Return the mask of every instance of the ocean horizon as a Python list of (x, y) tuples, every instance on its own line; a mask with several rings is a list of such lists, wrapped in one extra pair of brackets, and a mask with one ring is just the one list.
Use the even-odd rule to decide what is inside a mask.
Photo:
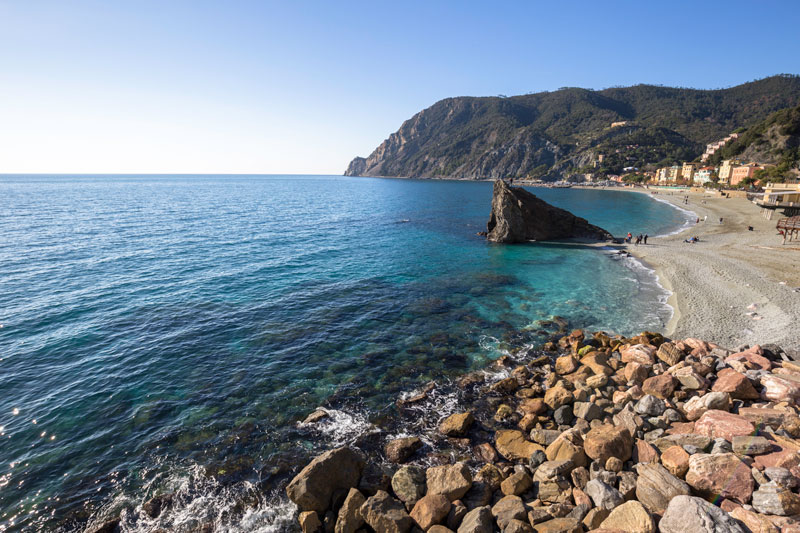
[[(567, 326), (629, 335), (644, 330), (663, 330), (673, 311), (652, 269), (601, 247), (565, 243), (493, 244), (478, 236), (489, 217), (492, 187), (488, 182), (304, 175), (36, 175), (0, 175), (0, 363), (4, 377), (0, 384), (0, 530), (73, 531), (112, 512), (121, 513), (128, 531), (150, 531), (158, 525), (141, 514), (141, 503), (159, 492), (176, 494), (175, 506), (161, 518), (178, 530), (211, 516), (230, 531), (280, 531), (292, 516), (279, 488), (293, 469), (317, 451), (382, 432), (404, 433), (404, 428), (385, 425), (397, 399), (433, 381), (443, 383), (485, 366), (502, 356), (535, 349)], [(616, 190), (535, 188), (532, 193), (617, 235), (649, 233), (651, 245), (686, 224), (691, 214), (645, 195)], [(330, 420), (314, 431), (297, 424), (319, 405), (328, 409)], [(440, 396), (437, 408), (442, 416), (456, 403)]]

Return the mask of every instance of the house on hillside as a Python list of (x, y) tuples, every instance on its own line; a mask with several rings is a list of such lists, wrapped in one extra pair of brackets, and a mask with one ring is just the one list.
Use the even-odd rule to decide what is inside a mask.
[(745, 179), (753, 177), (756, 170), (764, 168), (756, 163), (749, 163), (744, 165), (738, 166), (732, 169), (729, 183), (732, 186), (736, 186)]
[(730, 183), (731, 174), (734, 167), (741, 165), (741, 161), (734, 159), (727, 160), (723, 160), (718, 171), (719, 183), (726, 184)]

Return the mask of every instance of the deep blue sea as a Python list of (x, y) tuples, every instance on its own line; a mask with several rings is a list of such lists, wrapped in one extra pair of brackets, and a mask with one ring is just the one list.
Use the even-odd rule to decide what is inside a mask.
[[(0, 176), (0, 527), (0, 531), (73, 531), (106, 516), (123, 513), (125, 531), (150, 531), (162, 526), (187, 532), (201, 520), (212, 520), (223, 531), (281, 531), (288, 512), (270, 484), (293, 468), (292, 460), (341, 440), (368, 425), (401, 394), (432, 380), (443, 380), (482, 366), (513, 348), (541, 343), (549, 337), (541, 321), (558, 314), (574, 326), (628, 334), (663, 327), (672, 313), (652, 272), (632, 260), (616, 259), (602, 249), (566, 244), (495, 245), (478, 236), (489, 216), (492, 183), (310, 176), (36, 176)], [(651, 236), (671, 232), (684, 224), (687, 215), (645, 195), (619, 191), (560, 189), (531, 189), (546, 201), (570, 210), (615, 234), (648, 232)], [(174, 511), (159, 523), (147, 520), (136, 510), (143, 499), (165, 489), (179, 495)], [(321, 404), (337, 411), (326, 435), (298, 431), (297, 422)]]

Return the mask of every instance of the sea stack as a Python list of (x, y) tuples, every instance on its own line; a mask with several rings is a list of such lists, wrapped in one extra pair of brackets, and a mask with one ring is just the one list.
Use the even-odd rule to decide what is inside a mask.
[(518, 243), (536, 240), (586, 239), (600, 241), (610, 241), (614, 239), (610, 233), (567, 211), (551, 205), (520, 187), (513, 187), (502, 180), (496, 180), (494, 184), (491, 216), (487, 226), (487, 237), (489, 241), (501, 243)]

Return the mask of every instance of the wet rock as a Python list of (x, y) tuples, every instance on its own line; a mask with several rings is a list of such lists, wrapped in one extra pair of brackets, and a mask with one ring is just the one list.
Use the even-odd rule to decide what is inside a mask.
[(289, 499), (299, 507), (301, 511), (317, 511), (322, 514), (329, 508), (332, 496), (336, 491), (345, 491), (356, 486), (359, 481), (364, 465), (364, 460), (360, 454), (347, 447), (341, 447), (324, 453), (312, 460), (289, 484), (286, 489)]
[(752, 493), (752, 504), (756, 511), (766, 514), (785, 516), (800, 514), (800, 496), (772, 482), (759, 486), (759, 490)]
[(735, 436), (750, 435), (755, 432), (755, 426), (745, 418), (728, 412), (717, 410), (709, 410), (703, 414), (695, 424), (694, 429), (695, 433), (713, 438), (722, 438), (728, 441), (732, 441)]
[(367, 463), (362, 471), (362, 475), (357, 488), (367, 497), (376, 494), (378, 490), (388, 491), (391, 481), (391, 472), (388, 468), (376, 463)]
[(174, 494), (164, 494), (153, 497), (142, 505), (142, 511), (152, 519), (157, 518), (164, 509), (168, 508), (172, 505), (174, 498)]
[(696, 454), (691, 456), (689, 460), (689, 469), (686, 475), (686, 482), (701, 495), (710, 498), (729, 498), (740, 503), (744, 504), (749, 502), (754, 488), (754, 482), (748, 466), (732, 453), (714, 454)]
[(320, 421), (331, 417), (328, 412), (322, 409), (317, 409), (308, 415), (301, 423), (303, 425), (307, 425), (314, 424)]
[(638, 476), (636, 484), (636, 498), (652, 513), (663, 513), (672, 499), (678, 496), (690, 494), (690, 489), (688, 484), (673, 475), (658, 463), (638, 464), (636, 470)]
[(120, 529), (120, 518), (114, 518), (89, 527), (87, 528), (85, 533), (117, 533)]
[(773, 450), (773, 443), (761, 436), (747, 436), (734, 436), (732, 442), (732, 448), (735, 453), (739, 455), (759, 455), (772, 452)]
[(472, 485), (472, 476), (466, 464), (462, 463), (456, 463), (458, 464), (433, 467), (429, 468), (426, 473), (427, 494), (441, 494), (447, 497), (451, 501), (461, 498), (467, 493)]
[(364, 520), (360, 509), (367, 499), (356, 489), (351, 488), (342, 506), (339, 511), (335, 526), (334, 533), (354, 533), (360, 529), (364, 524)]
[(403, 438), (395, 439), (386, 444), (385, 450), (385, 454), (388, 460), (394, 463), (404, 463), (418, 450), (423, 446), (422, 440), (417, 437), (407, 437)]
[(543, 450), (542, 446), (526, 440), (523, 432), (516, 430), (498, 430), (495, 435), (495, 446), (498, 452), (505, 458), (510, 461), (522, 460), (527, 461), (536, 450)]
[(629, 533), (654, 533), (656, 530), (654, 521), (642, 504), (634, 500), (624, 503), (613, 509), (608, 517), (601, 524), (601, 529), (620, 530)]
[(423, 468), (416, 466), (403, 466), (393, 476), (391, 482), (391, 486), (394, 493), (399, 499), (408, 505), (413, 506), (419, 499), (423, 497), (426, 491), (426, 473)]
[(591, 430), (584, 438), (584, 451), (589, 458), (605, 463), (609, 457), (615, 457), (623, 461), (627, 461), (631, 456), (633, 443), (630, 433), (626, 428), (622, 428), (611, 425), (604, 425)]
[(393, 498), (387, 493), (383, 491), (379, 491), (376, 495), (368, 498), (361, 507), (360, 511), (366, 523), (374, 530), (389, 533), (404, 533), (410, 531), (414, 523), (401, 502)]
[(474, 415), (470, 412), (452, 414), (440, 423), (439, 430), (442, 434), (452, 437), (457, 437), (464, 436), (474, 422)]
[(494, 529), (494, 522), (491, 510), (489, 506), (484, 506), (473, 509), (466, 514), (458, 528), (457, 533), (492, 533)]
[(513, 495), (502, 497), (491, 509), (491, 513), (494, 517), (498, 526), (502, 529), (506, 527), (511, 520), (525, 520), (527, 517), (527, 512), (524, 504), (521, 498)]
[(604, 483), (598, 479), (593, 479), (587, 483), (584, 491), (592, 500), (597, 508), (598, 507), (609, 510), (613, 509), (623, 503), (624, 499), (621, 493), (616, 489)]
[(443, 521), (447, 516), (451, 507), (451, 503), (448, 498), (440, 494), (430, 494), (420, 499), (414, 506), (410, 514), (411, 517), (422, 530), (426, 531), (431, 527)]
[(664, 533), (685, 533), (690, 531), (694, 533), (746, 533), (745, 529), (734, 519), (724, 511), (700, 498), (684, 495), (680, 495), (671, 500), (659, 524), (659, 532)]

